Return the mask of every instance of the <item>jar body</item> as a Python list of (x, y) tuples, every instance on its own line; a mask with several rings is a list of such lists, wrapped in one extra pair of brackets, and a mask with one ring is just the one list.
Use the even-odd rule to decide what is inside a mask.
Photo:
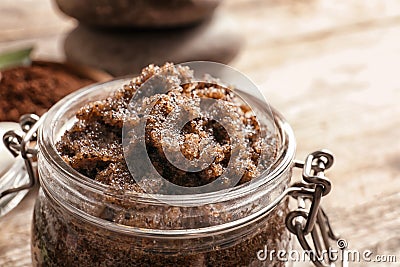
[[(193, 195), (160, 195), (156, 197), (142, 193), (121, 192), (93, 181), (77, 172), (64, 162), (55, 148), (57, 140), (75, 118), (76, 111), (87, 102), (103, 98), (128, 80), (119, 80), (102, 85), (96, 85), (77, 92), (63, 99), (48, 112), (38, 135), (38, 142), (40, 150), (38, 157), (38, 167), (41, 190), (35, 205), (32, 229), (32, 259), (35, 266), (285, 266), (285, 262), (264, 254), (268, 251), (288, 250), (290, 245), (290, 235), (285, 226), (285, 219), (288, 212), (288, 201), (281, 198), (289, 185), (295, 148), (294, 136), (289, 126), (278, 113), (274, 113), (270, 121), (276, 123), (279, 148), (276, 162), (270, 169), (252, 181), (229, 190)], [(258, 102), (254, 100), (253, 108), (257, 108)], [(261, 102), (259, 109), (265, 108)]]
[(41, 190), (34, 209), (32, 232), (32, 259), (34, 266), (172, 266), (285, 266), (285, 262), (279, 262), (274, 257), (261, 259), (257, 258), (257, 252), (267, 247), (269, 251), (288, 250), (290, 245), (290, 235), (285, 226), (284, 220), (288, 210), (286, 201), (282, 203), (261, 221), (249, 226), (250, 233), (235, 244), (221, 248), (210, 246), (208, 250), (196, 252), (196, 239), (193, 240), (193, 252), (187, 251), (171, 253), (155, 252), (147, 249), (157, 240), (148, 237), (141, 245), (137, 243), (135, 236), (118, 233), (95, 226), (70, 213), (50, 200)]

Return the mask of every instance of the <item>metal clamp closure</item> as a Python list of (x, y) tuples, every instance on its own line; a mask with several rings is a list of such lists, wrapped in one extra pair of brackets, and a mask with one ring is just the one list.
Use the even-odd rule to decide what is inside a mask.
[[(331, 190), (331, 183), (324, 173), (329, 168), (333, 165), (334, 157), (328, 150), (321, 150), (309, 154), (304, 162), (299, 161), (295, 161), (295, 167), (303, 169), (303, 181), (292, 185), (293, 190), (290, 190), (289, 195), (297, 200), (298, 206), (296, 210), (289, 212), (286, 218), (286, 226), (290, 232), (297, 236), (299, 242), (303, 249), (309, 252), (310, 258), (314, 265), (319, 267), (326, 266), (332, 266), (331, 259), (324, 259), (323, 250), (329, 251), (330, 245), (330, 240), (338, 240), (338, 236), (333, 231), (326, 214), (320, 206), (322, 197), (328, 194)], [(311, 247), (306, 237), (310, 234), (313, 245)], [(307, 202), (311, 203), (307, 211)]]
[(3, 139), (4, 144), (13, 155), (15, 157), (20, 155), (24, 160), (26, 170), (29, 176), (29, 181), (28, 183), (18, 187), (6, 189), (5, 191), (0, 192), (0, 199), (10, 194), (18, 192), (24, 190), (32, 188), (38, 180), (36, 172), (33, 165), (37, 155), (37, 150), (33, 145), (37, 138), (37, 131), (44, 118), (44, 114), (41, 118), (34, 114), (28, 114), (22, 116), (20, 120), (20, 125), (22, 129), (26, 134), (22, 136), (17, 133), (13, 131), (9, 131), (4, 134)]

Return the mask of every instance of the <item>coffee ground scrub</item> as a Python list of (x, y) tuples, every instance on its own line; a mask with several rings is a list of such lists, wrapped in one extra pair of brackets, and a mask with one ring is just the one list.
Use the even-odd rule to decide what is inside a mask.
[[(42, 188), (35, 206), (33, 226), (32, 255), (34, 264), (41, 266), (285, 266), (275, 258), (259, 259), (256, 254), (266, 246), (271, 250), (288, 249), (289, 235), (285, 227), (285, 217), (288, 211), (287, 202), (283, 201), (261, 216), (261, 211), (285, 190), (291, 175), (289, 168), (272, 178), (273, 166), (285, 152), (279, 136), (268, 126), (259, 121), (251, 106), (236, 93), (234, 88), (215, 77), (207, 76), (201, 81), (195, 80), (193, 69), (168, 63), (161, 67), (150, 65), (138, 76), (113, 90), (104, 84), (69, 97), (48, 113), (48, 120), (56, 120), (49, 143), (43, 145), (39, 166)], [(211, 184), (215, 190), (189, 195), (171, 194), (170, 185), (194, 190)], [(186, 169), (181, 167), (182, 162), (192, 162)], [(208, 164), (200, 164), (206, 157)], [(58, 164), (50, 164), (54, 159)], [(61, 124), (70, 125), (63, 128)]]

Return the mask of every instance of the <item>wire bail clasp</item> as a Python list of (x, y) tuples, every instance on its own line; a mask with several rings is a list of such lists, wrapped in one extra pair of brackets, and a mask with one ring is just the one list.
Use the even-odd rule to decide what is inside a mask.
[[(322, 197), (328, 194), (331, 190), (331, 182), (325, 175), (325, 170), (329, 169), (333, 164), (334, 160), (332, 153), (326, 150), (319, 150), (308, 155), (305, 161), (295, 161), (295, 167), (304, 169), (302, 175), (303, 181), (291, 186), (299, 189), (293, 190), (288, 194), (298, 201), (298, 208), (287, 215), (286, 220), (286, 226), (290, 232), (296, 235), (302, 248), (308, 252), (311, 260), (317, 267), (333, 266), (333, 261), (322, 252), (331, 249), (330, 242), (332, 240), (337, 241), (339, 238), (333, 231), (328, 217), (320, 205)], [(311, 236), (313, 247), (311, 247), (306, 237), (310, 234)], [(306, 202), (311, 202), (310, 206), (308, 210), (306, 208)]]
[(25, 114), (20, 119), (20, 125), (25, 135), (21, 135), (15, 131), (12, 130), (5, 133), (3, 137), (3, 141), (8, 150), (12, 153), (14, 157), (21, 156), (24, 160), (26, 170), (29, 176), (29, 183), (14, 188), (10, 188), (0, 192), (0, 199), (10, 194), (18, 192), (24, 190), (32, 188), (36, 183), (38, 179), (34, 166), (33, 167), (38, 151), (36, 145), (32, 145), (37, 141), (37, 131), (43, 120), (45, 116), (40, 117), (34, 114)]

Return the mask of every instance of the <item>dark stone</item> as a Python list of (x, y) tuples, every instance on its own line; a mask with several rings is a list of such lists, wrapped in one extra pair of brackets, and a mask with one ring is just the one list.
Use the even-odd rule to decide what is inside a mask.
[(88, 25), (106, 27), (130, 27), (153, 28), (158, 28), (173, 27), (187, 25), (199, 22), (210, 16), (222, 0), (55, 0), (62, 12), (79, 20), (80, 22)]
[(65, 52), (68, 60), (72, 62), (83, 63), (90, 66), (101, 68), (116, 76), (139, 73), (142, 68), (150, 64), (162, 65), (166, 62), (180, 63), (189, 61), (204, 60), (226, 63), (230, 62), (239, 51), (242, 43), (242, 39), (238, 33), (233, 21), (221, 15), (206, 21), (197, 26), (178, 29), (143, 31), (134, 30), (116, 31), (101, 31), (80, 25), (69, 34), (65, 41)]

